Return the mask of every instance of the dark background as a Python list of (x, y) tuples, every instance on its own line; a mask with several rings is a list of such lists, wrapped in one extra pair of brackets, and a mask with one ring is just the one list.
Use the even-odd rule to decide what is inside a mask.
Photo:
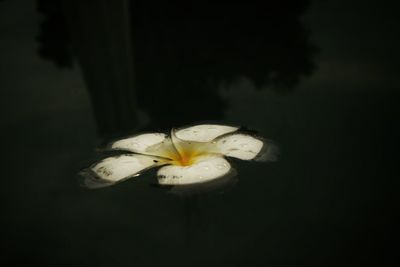
[[(1, 262), (3, 266), (352, 266), (393, 266), (398, 259), (398, 247), (395, 234), (398, 185), (398, 99), (400, 84), (398, 79), (399, 45), (397, 8), (388, 1), (293, 1), (267, 2), (266, 6), (247, 4), (214, 5), (195, 1), (191, 4), (164, 3), (135, 1), (130, 7), (134, 62), (134, 90), (131, 102), (123, 103), (96, 95), (99, 90), (93, 83), (88, 88), (81, 71), (100, 66), (97, 70), (107, 72), (107, 57), (93, 57), (91, 64), (80, 65), (71, 48), (72, 37), (59, 6), (43, 1), (6, 0), (0, 2), (0, 93), (2, 150), (1, 203)], [(102, 190), (86, 190), (79, 187), (77, 172), (96, 160), (95, 148), (112, 136), (147, 130), (157, 130), (209, 120), (246, 126), (279, 143), (282, 153), (278, 162), (268, 164), (234, 161), (239, 183), (222, 194), (207, 194), (191, 199), (177, 197), (150, 186), (155, 180), (155, 171)], [(133, 102), (132, 111), (122, 124), (110, 126), (102, 110), (111, 107), (118, 109)], [(111, 74), (91, 78), (102, 84)], [(84, 18), (95, 22), (95, 16), (89, 12)], [(120, 118), (114, 114), (111, 121)]]

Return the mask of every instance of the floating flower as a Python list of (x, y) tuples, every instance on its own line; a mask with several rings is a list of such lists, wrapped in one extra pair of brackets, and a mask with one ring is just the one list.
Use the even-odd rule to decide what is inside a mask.
[(243, 160), (273, 160), (272, 145), (266, 142), (261, 138), (250, 135), (242, 131), (237, 127), (211, 124), (202, 124), (184, 128), (171, 130), (170, 136), (163, 133), (145, 133), (122, 139), (112, 143), (108, 146), (108, 150), (117, 150), (126, 152), (120, 155), (106, 158), (83, 171), (81, 175), (85, 176), (84, 184), (89, 187), (94, 188), (111, 185), (139, 175), (147, 169), (163, 166), (156, 172), (159, 185), (181, 186), (207, 183), (228, 176), (232, 173), (233, 169), (226, 157), (237, 158)]

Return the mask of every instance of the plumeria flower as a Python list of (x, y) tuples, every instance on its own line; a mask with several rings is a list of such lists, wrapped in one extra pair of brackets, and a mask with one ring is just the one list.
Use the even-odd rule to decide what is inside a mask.
[(81, 172), (85, 178), (84, 183), (87, 187), (94, 188), (108, 186), (138, 176), (149, 168), (161, 167), (157, 173), (158, 184), (162, 186), (182, 186), (203, 184), (213, 181), (219, 180), (232, 174), (233, 168), (227, 158), (235, 158), (243, 160), (274, 160), (273, 145), (261, 138), (245, 133), (237, 127), (212, 124), (203, 124), (177, 129), (172, 129), (169, 135), (162, 133), (144, 133), (116, 141), (109, 145), (107, 149), (123, 151), (120, 155), (106, 158)]

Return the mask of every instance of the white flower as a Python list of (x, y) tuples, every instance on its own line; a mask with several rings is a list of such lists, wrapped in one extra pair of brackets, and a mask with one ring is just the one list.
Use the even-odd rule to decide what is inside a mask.
[(158, 184), (175, 186), (201, 184), (225, 177), (232, 172), (231, 163), (224, 157), (231, 157), (243, 160), (263, 159), (263, 155), (267, 155), (267, 160), (273, 160), (274, 155), (270, 153), (273, 146), (262, 139), (242, 132), (237, 127), (209, 124), (204, 124), (178, 129), (172, 129), (170, 136), (162, 133), (146, 133), (119, 140), (110, 144), (108, 149), (126, 151), (119, 156), (109, 157), (93, 165), (82, 172), (85, 185), (93, 188), (107, 186), (139, 175), (150, 168), (163, 166), (157, 171)]

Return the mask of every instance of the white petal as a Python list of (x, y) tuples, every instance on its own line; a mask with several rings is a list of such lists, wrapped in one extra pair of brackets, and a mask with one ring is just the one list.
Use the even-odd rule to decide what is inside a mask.
[(239, 128), (235, 127), (222, 125), (206, 124), (197, 125), (186, 128), (178, 129), (175, 133), (178, 138), (184, 140), (191, 141), (204, 142), (208, 142), (224, 134), (236, 131)]
[(241, 134), (234, 134), (222, 137), (216, 141), (216, 152), (226, 155), (226, 156), (238, 158), (244, 160), (250, 160), (255, 158), (261, 151), (264, 145), (264, 142), (260, 140), (249, 135)]
[(205, 157), (205, 158), (192, 165), (188, 166), (181, 166), (171, 165), (163, 167), (159, 169), (157, 175), (159, 184), (164, 185), (185, 185), (208, 182), (226, 175), (231, 171), (231, 167), (228, 161), (222, 157)]
[(94, 165), (81, 174), (85, 177), (84, 184), (89, 187), (100, 187), (105, 186), (133, 177), (138, 176), (140, 172), (149, 168), (155, 166), (159, 164), (158, 159), (150, 156), (141, 155), (133, 154), (128, 155), (123, 155), (112, 157), (107, 158)]
[(142, 134), (128, 138), (119, 140), (113, 143), (111, 146), (112, 149), (125, 150), (137, 153), (141, 153), (146, 154), (146, 150), (150, 147), (158, 144), (164, 141), (166, 137), (166, 135), (162, 133), (145, 133), (147, 134)]

